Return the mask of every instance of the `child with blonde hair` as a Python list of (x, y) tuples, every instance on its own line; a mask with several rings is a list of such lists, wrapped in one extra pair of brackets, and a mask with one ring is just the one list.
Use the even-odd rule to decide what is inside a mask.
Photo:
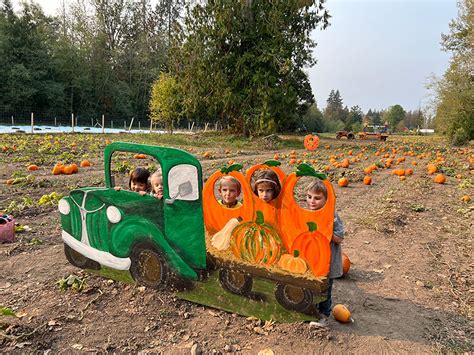
[(219, 181), (219, 186), (218, 190), (221, 197), (219, 204), (227, 208), (231, 208), (232, 209), (241, 207), (242, 203), (238, 199), (241, 193), (241, 185), (239, 181), (235, 178), (231, 176), (223, 176)]
[[(328, 284), (327, 297), (326, 301), (319, 303), (317, 307), (320, 313), (325, 317), (329, 317), (331, 312), (333, 279), (336, 278), (341, 277), (343, 273), (342, 264), (342, 255), (341, 244), (344, 239), (344, 225), (338, 214), (335, 211), (332, 239), (330, 245), (331, 250), (330, 269), (328, 277)], [(327, 189), (323, 182), (317, 178), (309, 184), (306, 189), (306, 203), (309, 210), (314, 211), (323, 208), (326, 203), (328, 194)], [(323, 324), (327, 320), (322, 320)]]
[(151, 184), (151, 195), (159, 199), (163, 199), (163, 179), (162, 175), (160, 171), (155, 171), (157, 172), (153, 173), (150, 180)]

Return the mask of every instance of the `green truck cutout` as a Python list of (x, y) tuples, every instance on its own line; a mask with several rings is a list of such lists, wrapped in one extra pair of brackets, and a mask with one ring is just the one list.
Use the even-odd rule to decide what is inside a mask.
[[(278, 274), (262, 268), (224, 259), (210, 253), (207, 249), (202, 200), (203, 183), (201, 165), (193, 155), (179, 149), (130, 143), (114, 142), (105, 147), (104, 158), (105, 187), (89, 187), (76, 189), (60, 201), (58, 207), (60, 215), (65, 254), (70, 264), (83, 269), (99, 269), (103, 266), (117, 270), (128, 270), (137, 283), (156, 289), (163, 289), (169, 286), (171, 275), (201, 283), (216, 272), (224, 293), (228, 291), (238, 295), (249, 296), (252, 291), (252, 282), (254, 278), (267, 280), (275, 285), (275, 298), (285, 308), (292, 311), (305, 312), (312, 306), (314, 301), (323, 299), (327, 285), (326, 278), (319, 281), (308, 280), (300, 276)], [(150, 195), (143, 196), (128, 190), (116, 190), (110, 164), (115, 153), (143, 153), (159, 162), (163, 178), (163, 199), (158, 199)]]

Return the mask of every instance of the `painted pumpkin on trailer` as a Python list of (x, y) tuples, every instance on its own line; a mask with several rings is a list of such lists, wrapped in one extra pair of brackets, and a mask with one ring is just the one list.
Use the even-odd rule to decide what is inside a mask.
[(283, 270), (293, 273), (298, 274), (304, 274), (307, 270), (307, 265), (304, 259), (299, 257), (299, 250), (294, 250), (293, 254), (283, 254), (278, 262), (278, 266)]
[(279, 260), (282, 253), (282, 247), (281, 240), (276, 229), (264, 222), (264, 217), (262, 211), (256, 211), (257, 220), (242, 223), (233, 229), (231, 236), (230, 246), (233, 254), (239, 259), (253, 263), (270, 266)]
[(305, 136), (304, 141), (304, 146), (306, 150), (313, 151), (319, 146), (319, 138), (317, 135), (313, 135), (309, 134)]
[[(295, 238), (301, 234), (308, 231), (308, 227), (307, 223), (316, 221), (318, 225), (318, 232), (325, 236), (329, 242), (332, 238), (335, 207), (335, 194), (332, 185), (326, 175), (320, 172), (315, 171), (312, 167), (304, 163), (298, 166), (298, 171), (290, 174), (283, 185), (281, 194), (282, 198), (279, 207), (278, 217), (280, 222), (280, 232), (283, 243), (287, 250), (291, 250)], [(321, 179), (326, 188), (328, 194), (326, 203), (321, 209), (312, 211), (299, 206), (294, 197), (294, 189), (298, 179), (303, 176), (307, 176)], [(300, 249), (300, 256), (302, 254)]]
[(312, 272), (316, 276), (326, 276), (329, 272), (331, 251), (330, 250), (330, 242), (326, 237), (317, 230), (317, 224), (313, 222), (308, 222), (308, 231), (305, 232), (297, 236), (292, 245), (291, 251), (299, 250), (301, 257), (305, 260)]
[[(243, 166), (239, 164), (235, 164), (228, 167), (224, 167), (210, 176), (204, 186), (202, 195), (203, 201), (203, 213), (205, 226), (208, 232), (212, 235), (221, 230), (227, 223), (230, 219), (240, 217), (244, 220), (249, 221), (254, 219), (253, 194), (245, 179), (245, 176), (239, 171)], [(220, 204), (216, 198), (215, 193), (215, 184), (220, 178), (227, 175), (231, 176), (237, 180), (241, 186), (241, 195), (243, 198), (242, 206), (235, 208), (227, 208)]]
[[(254, 211), (260, 211), (263, 213), (266, 223), (271, 225), (278, 229), (277, 216), (277, 208), (278, 204), (282, 197), (282, 190), (278, 197), (270, 202), (266, 202), (262, 200), (252, 191), (252, 197), (254, 205)], [(249, 168), (246, 172), (246, 179), (249, 187), (252, 189), (252, 177), (257, 171), (262, 170), (271, 170), (275, 172), (278, 177), (281, 186), (283, 186), (284, 181), (286, 178), (286, 174), (278, 167), (282, 164), (276, 160), (268, 160), (263, 163), (255, 165)], [(255, 220), (256, 216), (253, 217)]]

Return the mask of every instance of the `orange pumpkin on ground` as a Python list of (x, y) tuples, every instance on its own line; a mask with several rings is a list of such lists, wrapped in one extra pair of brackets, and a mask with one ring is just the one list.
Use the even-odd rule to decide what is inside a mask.
[(74, 173), (74, 167), (72, 165), (68, 165), (64, 167), (63, 172), (64, 174), (69, 175)]
[(80, 167), (90, 167), (91, 165), (91, 164), (86, 158), (84, 161), (83, 159), (80, 163)]
[(346, 157), (341, 163), (341, 167), (344, 168), (348, 168), (350, 165), (349, 161)]
[[(298, 166), (298, 171), (288, 175), (283, 186), (281, 194), (282, 198), (278, 207), (278, 218), (281, 234), (281, 238), (287, 250), (291, 250), (294, 241), (297, 236), (308, 231), (308, 227), (307, 223), (317, 221), (319, 228), (319, 232), (325, 236), (329, 242), (332, 238), (335, 207), (335, 194), (331, 183), (324, 173), (315, 171), (312, 167), (306, 164), (302, 164)], [(326, 204), (320, 210), (309, 210), (299, 206), (295, 200), (294, 193), (295, 186), (301, 176), (307, 176), (321, 179), (328, 192)], [(302, 251), (298, 249), (302, 257)]]
[(437, 166), (434, 164), (428, 164), (427, 166), (428, 174), (431, 175), (437, 172)]
[(138, 153), (134, 155), (133, 158), (138, 159), (144, 159), (146, 158), (145, 154), (140, 154)]
[(263, 214), (260, 210), (256, 212), (257, 217), (255, 221), (250, 221), (241, 223), (231, 231), (231, 236), (230, 245), (232, 253), (238, 258), (253, 263), (270, 266), (279, 260), (282, 253), (282, 247), (281, 240), (276, 229), (264, 222)]
[(317, 135), (313, 135), (309, 134), (305, 136), (304, 141), (304, 146), (306, 150), (313, 151), (319, 146), (319, 138)]
[(471, 201), (471, 197), (468, 195), (464, 195), (461, 200), (466, 203), (469, 203)]
[(52, 173), (55, 175), (63, 174), (65, 166), (61, 163), (56, 163), (52, 170)]
[[(239, 170), (243, 167), (239, 164), (235, 164), (228, 167), (224, 167), (211, 175), (205, 184), (202, 192), (204, 221), (207, 231), (212, 235), (221, 230), (227, 223), (230, 219), (240, 217), (245, 221), (254, 220), (253, 193), (244, 176)], [(215, 197), (215, 184), (220, 178), (228, 175), (236, 179), (241, 184), (241, 195), (243, 198), (242, 206), (233, 209), (222, 206)]]
[(406, 180), (406, 176), (404, 175), (400, 176), (399, 177), (400, 181), (402, 181)]
[(406, 169), (405, 171), (405, 175), (408, 176), (413, 174), (413, 169)]
[(405, 175), (405, 170), (403, 169), (397, 169), (393, 170), (392, 174), (394, 175), (401, 176)]
[(316, 276), (326, 276), (329, 272), (331, 250), (330, 252), (330, 242), (325, 236), (318, 231), (316, 223), (312, 222), (308, 222), (308, 231), (305, 232), (297, 236), (294, 241), (291, 248), (291, 252), (298, 250), (301, 256), (307, 263), (312, 272)]
[(369, 176), (365, 176), (363, 180), (363, 184), (366, 185), (371, 185), (372, 183), (372, 178)]
[(444, 184), (446, 181), (446, 176), (443, 174), (438, 174), (434, 177), (433, 181), (436, 183), (440, 184)]
[(332, 311), (333, 313), (334, 318), (340, 322), (345, 323), (347, 323), (351, 321), (351, 313), (347, 307), (341, 304), (338, 304), (334, 306)]
[(350, 265), (351, 265), (349, 257), (344, 253), (342, 253), (342, 259), (343, 271), (343, 275), (347, 274), (348, 273), (350, 269)]
[(338, 180), (338, 186), (343, 187), (347, 187), (349, 185), (349, 181), (348, 178), (344, 177), (343, 177)]
[(294, 250), (293, 255), (289, 254), (285, 254), (281, 256), (280, 260), (278, 261), (278, 265), (281, 269), (292, 273), (299, 274), (304, 274), (307, 270), (307, 265), (304, 259), (300, 258), (298, 250)]
[[(266, 223), (271, 225), (278, 229), (279, 229), (277, 221), (277, 206), (282, 197), (282, 190), (277, 198), (269, 202), (266, 202), (262, 200), (252, 191), (252, 198), (254, 207), (254, 211), (262, 211)], [(252, 190), (252, 177), (257, 171), (262, 170), (271, 170), (275, 172), (278, 177), (281, 186), (283, 186), (286, 176), (283, 170), (279, 166), (282, 164), (278, 161), (274, 160), (269, 160), (259, 164), (257, 164), (247, 169), (245, 177), (247, 181), (248, 187)], [(256, 217), (254, 215), (253, 219)]]
[(39, 170), (39, 167), (37, 165), (33, 164), (29, 165), (28, 164), (27, 170), (30, 171), (35, 171)]

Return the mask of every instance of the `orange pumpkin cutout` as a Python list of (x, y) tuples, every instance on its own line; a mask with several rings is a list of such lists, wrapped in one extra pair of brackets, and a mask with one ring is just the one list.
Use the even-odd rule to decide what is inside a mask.
[[(282, 187), (285, 179), (286, 179), (286, 175), (283, 170), (279, 169), (280, 162), (275, 160), (269, 160), (263, 163), (254, 165), (247, 170), (245, 175), (248, 185), (252, 192), (252, 198), (254, 206), (254, 210), (257, 211), (257, 210), (262, 212), (266, 223), (271, 225), (279, 230), (279, 227), (277, 221), (277, 207), (282, 197), (282, 190), (276, 199), (274, 199), (270, 202), (266, 202), (260, 199), (252, 190), (252, 185), (251, 181), (252, 177), (256, 171), (261, 170), (271, 170), (275, 172), (278, 178)], [(254, 220), (256, 217), (254, 215)]]
[[(298, 171), (289, 175), (286, 180), (281, 193), (282, 198), (279, 207), (278, 217), (282, 240), (287, 250), (292, 250), (293, 243), (297, 236), (308, 231), (308, 222), (316, 222), (318, 226), (318, 232), (324, 236), (329, 242), (332, 238), (335, 208), (335, 194), (332, 185), (323, 173), (317, 172), (310, 166), (303, 163), (298, 166)], [(294, 188), (300, 176), (313, 176), (316, 178), (320, 178), (327, 189), (328, 194), (326, 203), (321, 209), (313, 211), (300, 207), (294, 198)]]
[(304, 141), (304, 146), (306, 150), (313, 151), (319, 146), (319, 138), (317, 135), (313, 135), (309, 134), (305, 136)]
[(307, 263), (312, 272), (316, 276), (327, 276), (329, 272), (331, 251), (330, 253), (330, 243), (324, 235), (317, 231), (317, 224), (313, 222), (308, 222), (308, 231), (304, 232), (296, 237), (293, 243), (291, 251), (299, 250), (301, 258), (303, 258)]
[[(221, 230), (230, 219), (240, 217), (245, 221), (249, 221), (254, 219), (254, 211), (252, 199), (253, 193), (247, 183), (244, 175), (239, 171), (243, 166), (239, 164), (235, 164), (227, 168), (225, 167), (211, 175), (204, 186), (202, 195), (203, 197), (203, 210), (205, 226), (208, 232), (212, 235)], [(217, 181), (222, 177), (227, 175), (231, 176), (240, 182), (241, 188), (241, 196), (243, 196), (242, 206), (233, 209), (222, 206), (215, 197), (214, 188)]]

